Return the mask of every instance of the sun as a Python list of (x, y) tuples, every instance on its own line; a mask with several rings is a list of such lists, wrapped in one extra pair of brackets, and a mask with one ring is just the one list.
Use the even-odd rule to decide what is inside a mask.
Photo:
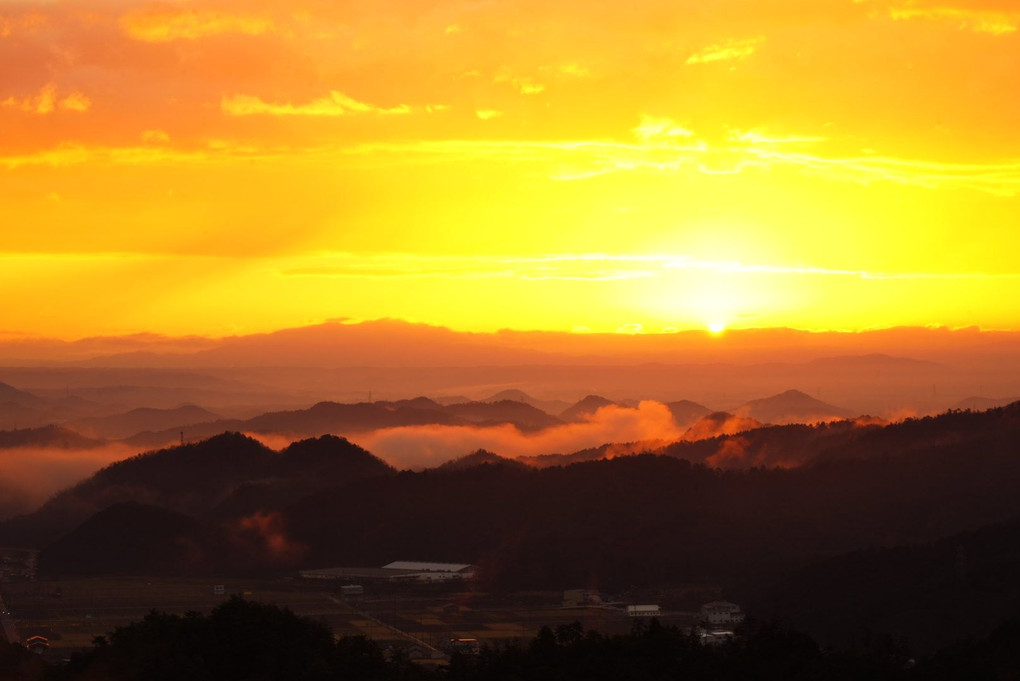
[(726, 324), (719, 322), (712, 322), (707, 327), (709, 331), (713, 334), (719, 334), (723, 332), (726, 328)]

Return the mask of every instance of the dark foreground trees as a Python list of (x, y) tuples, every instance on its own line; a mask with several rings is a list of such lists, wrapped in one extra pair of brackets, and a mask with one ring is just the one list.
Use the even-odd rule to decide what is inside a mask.
[(406, 663), (389, 662), (376, 644), (362, 637), (350, 637), (336, 641), (326, 625), (311, 619), (297, 616), (288, 610), (235, 597), (212, 611), (208, 616), (195, 613), (179, 616), (153, 611), (140, 622), (117, 629), (108, 636), (97, 638), (91, 650), (74, 658), (55, 678), (72, 680), (135, 681), (319, 681), (366, 679), (415, 679), (418, 668)]
[(362, 636), (335, 639), (326, 625), (275, 606), (234, 598), (205, 615), (195, 613), (179, 616), (153, 611), (141, 621), (96, 639), (92, 649), (73, 658), (66, 666), (47, 668), (20, 646), (0, 645), (0, 679), (21, 679), (28, 681), (434, 681), (665, 681), (692, 679), (711, 681), (957, 681), (1020, 681), (1020, 619), (1004, 623), (988, 639), (961, 643), (915, 663), (905, 648), (879, 636), (851, 651), (828, 651), (804, 634), (773, 623), (748, 625), (737, 639), (715, 646), (706, 646), (688, 632), (653, 621), (637, 623), (629, 634), (610, 636), (585, 630), (578, 624), (542, 629), (532, 641), (483, 648), (479, 656), (454, 655), (447, 667), (425, 668), (409, 662), (401, 654), (385, 655), (378, 645)]

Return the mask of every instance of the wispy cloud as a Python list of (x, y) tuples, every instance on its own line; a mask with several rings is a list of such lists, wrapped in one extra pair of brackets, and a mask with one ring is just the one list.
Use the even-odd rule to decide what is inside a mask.
[(508, 83), (521, 94), (528, 95), (534, 95), (542, 93), (545, 89), (545, 85), (536, 81), (529, 77), (514, 76), (509, 69), (501, 69), (493, 79), (493, 83)]
[(91, 103), (90, 98), (78, 91), (72, 91), (62, 96), (58, 94), (58, 88), (53, 84), (47, 84), (34, 95), (25, 97), (18, 97), (10, 96), (0, 101), (0, 107), (15, 110), (42, 115), (47, 115), (59, 110), (82, 113), (89, 110)]
[(4, 38), (8, 38), (19, 33), (31, 33), (36, 31), (45, 26), (48, 20), (45, 14), (38, 12), (27, 12), (16, 16), (0, 14), (0, 39)]
[(328, 95), (304, 104), (266, 102), (257, 96), (242, 94), (237, 94), (223, 97), (221, 101), (221, 110), (228, 115), (235, 116), (267, 115), (274, 116), (342, 116), (352, 114), (366, 114), (399, 115), (411, 113), (411, 107), (404, 104), (393, 107), (381, 107), (356, 100), (341, 92), (333, 90)]
[[(112, 147), (65, 144), (31, 153), (0, 156), (0, 168), (11, 169), (30, 165), (61, 166), (87, 163), (127, 165), (211, 161), (234, 158), (293, 158), (296, 154), (305, 159), (328, 160), (377, 168), (485, 161), (531, 164), (555, 181), (579, 181), (617, 173), (708, 174), (738, 174), (752, 170), (764, 172), (786, 168), (833, 181), (863, 184), (886, 182), (931, 189), (948, 188), (967, 189), (1004, 197), (1020, 195), (1020, 158), (970, 163), (896, 157), (870, 153), (853, 156), (826, 156), (825, 139), (817, 136), (736, 131), (722, 144), (710, 144), (669, 120), (646, 119), (633, 131), (636, 141), (590, 140), (441, 140), (304, 147), (243, 145), (229, 140), (209, 140), (202, 146), (180, 149), (166, 144), (159, 135), (145, 137), (145, 146)], [(288, 105), (254, 104), (227, 99), (224, 107), (237, 115), (256, 115), (263, 106), (281, 115), (299, 115)], [(351, 113), (395, 113), (399, 110), (384, 109), (339, 96), (327, 105)], [(482, 110), (478, 114), (484, 121), (499, 114)]]
[(876, 280), (1020, 280), (1020, 273), (950, 272), (903, 271), (899, 272), (800, 266), (790, 266), (701, 259), (670, 253), (648, 254), (564, 253), (529, 256), (469, 256), (398, 253), (357, 254), (351, 253), (333, 253), (293, 260), (290, 267), (279, 271), (285, 277), (332, 277), (378, 279), (383, 278), (515, 279), (526, 280), (605, 281), (652, 278), (678, 271), (707, 272), (719, 274), (749, 274), (804, 275)]
[(696, 135), (691, 131), (675, 123), (672, 119), (664, 117), (656, 117), (643, 115), (640, 124), (631, 130), (638, 137), (644, 140), (662, 138), (692, 138)]
[(892, 6), (889, 11), (891, 18), (898, 20), (916, 19), (953, 22), (959, 29), (995, 35), (1006, 35), (1016, 32), (1020, 23), (1020, 12), (1010, 12), (946, 6), (927, 7), (912, 5)]
[(732, 40), (708, 46), (689, 56), (685, 63), (690, 65), (710, 63), (714, 62), (745, 59), (752, 55), (765, 40), (762, 36), (748, 39)]
[(124, 15), (120, 21), (121, 27), (130, 37), (140, 41), (157, 43), (168, 42), (181, 39), (192, 40), (215, 35), (232, 33), (251, 35), (261, 35), (271, 30), (273, 26), (272, 21), (266, 18), (252, 15), (192, 10), (180, 7), (155, 6), (149, 9)]

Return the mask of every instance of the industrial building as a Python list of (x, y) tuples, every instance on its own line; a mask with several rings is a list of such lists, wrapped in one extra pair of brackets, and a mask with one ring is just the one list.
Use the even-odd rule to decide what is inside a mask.
[(474, 577), (474, 567), (469, 564), (410, 561), (395, 561), (379, 568), (365, 567), (338, 567), (300, 571), (300, 576), (307, 579), (338, 580), (382, 581), (434, 582), (456, 580), (468, 580)]

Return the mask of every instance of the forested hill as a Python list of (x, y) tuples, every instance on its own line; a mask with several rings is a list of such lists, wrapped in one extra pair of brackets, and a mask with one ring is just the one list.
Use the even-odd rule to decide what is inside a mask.
[[(717, 440), (716, 447), (766, 438), (770, 450), (783, 451), (785, 432), (807, 454), (810, 440), (829, 443), (800, 467), (722, 470), (670, 456), (645, 454), (537, 470), (514, 466), (485, 464), (453, 470), (396, 473), (360, 448), (338, 438), (321, 438), (278, 453), (235, 433), (194, 445), (168, 449), (112, 466), (55, 499), (36, 514), (0, 525), (0, 539), (17, 534), (53, 543), (107, 504), (134, 501), (183, 513), (199, 522), (212, 536), (258, 520), (294, 551), (269, 563), (278, 568), (381, 565), (405, 555), (476, 564), (484, 588), (567, 588), (581, 584), (611, 590), (642, 584), (706, 582), (729, 584), (764, 583), (818, 559), (860, 549), (930, 542), (1020, 515), (1019, 404), (983, 413), (951, 413), (890, 426), (764, 429)], [(75, 561), (73, 550), (57, 552), (65, 566)], [(60, 572), (61, 565), (42, 562), (43, 572)], [(92, 524), (88, 531), (105, 537), (103, 527)], [(126, 562), (115, 567), (122, 572), (137, 569)], [(89, 541), (80, 540), (75, 550), (88, 551)]]

